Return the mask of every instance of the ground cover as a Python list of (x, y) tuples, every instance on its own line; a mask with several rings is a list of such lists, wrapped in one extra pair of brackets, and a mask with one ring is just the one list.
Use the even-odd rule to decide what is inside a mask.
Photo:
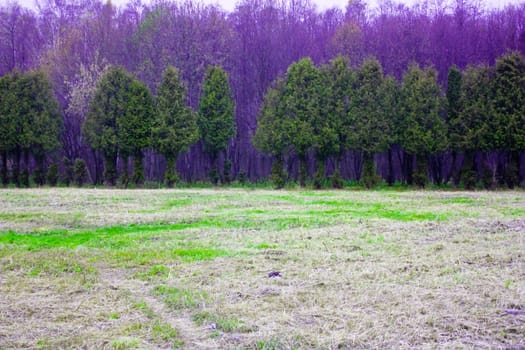
[(490, 192), (420, 191), (281, 191), (232, 189), (119, 190), (55, 189), (0, 190), (0, 349), (66, 349), (77, 348), (122, 349), (146, 348), (227, 349), (452, 348), (519, 348), (525, 346), (525, 193), (518, 191)]

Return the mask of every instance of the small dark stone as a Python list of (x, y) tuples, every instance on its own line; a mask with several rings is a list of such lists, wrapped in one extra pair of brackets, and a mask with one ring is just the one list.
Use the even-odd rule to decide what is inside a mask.
[(279, 271), (273, 271), (268, 274), (268, 278), (282, 277), (281, 272)]

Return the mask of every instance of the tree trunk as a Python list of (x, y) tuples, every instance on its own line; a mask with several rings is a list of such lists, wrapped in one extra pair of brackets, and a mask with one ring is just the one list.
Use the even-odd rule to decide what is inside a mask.
[(139, 152), (136, 153), (134, 157), (133, 170), (132, 180), (135, 185), (139, 186), (143, 184), (145, 180), (144, 173), (143, 158), (143, 153), (139, 151)]
[(23, 155), (24, 153), (24, 169), (22, 172), (22, 184), (26, 187), (28, 188), (30, 186), (29, 177), (30, 167), (29, 160), (30, 162), (30, 157), (29, 150), (24, 150)]
[(300, 162), (299, 177), (300, 186), (303, 188), (306, 187), (307, 175), (307, 160), (306, 156), (300, 156), (299, 159)]
[(388, 169), (387, 182), (389, 186), (393, 186), (394, 182), (394, 177), (393, 158), (392, 149), (390, 146), (388, 149)]
[(21, 152), (19, 147), (18, 146), (15, 148), (14, 157), (14, 161), (12, 173), (13, 180), (12, 178), (13, 183), (15, 183), (16, 187), (20, 187), (20, 178), (21, 158)]
[(8, 187), (7, 186), (9, 182), (8, 171), (7, 161), (8, 159), (7, 155), (7, 151), (2, 151), (2, 162), (1, 177), (2, 183), (4, 187)]
[[(111, 186), (115, 186), (117, 177), (117, 170), (116, 165), (117, 159), (117, 155), (113, 153), (113, 154), (109, 153), (111, 154), (105, 154), (104, 157), (104, 178), (107, 185)], [(126, 168), (126, 172), (127, 174), (127, 170)]]

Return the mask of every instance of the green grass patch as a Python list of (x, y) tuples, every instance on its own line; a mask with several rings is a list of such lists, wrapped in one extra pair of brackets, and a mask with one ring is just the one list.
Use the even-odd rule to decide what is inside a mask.
[(169, 307), (176, 310), (180, 309), (193, 308), (197, 307), (200, 303), (206, 300), (206, 294), (202, 292), (197, 292), (192, 290), (166, 286), (162, 285), (158, 285), (153, 290), (153, 295), (162, 298), (163, 302)]
[(192, 320), (199, 326), (206, 324), (212, 325), (212, 327), (220, 331), (228, 333), (235, 332), (250, 332), (254, 330), (245, 326), (243, 322), (236, 317), (232, 316), (227, 316), (215, 314), (207, 311), (201, 311), (192, 315)]

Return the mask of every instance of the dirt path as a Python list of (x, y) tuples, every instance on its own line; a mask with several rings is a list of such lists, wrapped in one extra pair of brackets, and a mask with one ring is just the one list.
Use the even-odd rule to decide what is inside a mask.
[(106, 284), (108, 288), (122, 290), (130, 293), (133, 298), (144, 301), (148, 307), (160, 320), (165, 322), (178, 331), (179, 335), (178, 340), (183, 342), (183, 349), (201, 349), (205, 350), (218, 349), (221, 347), (214, 339), (210, 338), (211, 332), (207, 326), (197, 326), (191, 319), (190, 314), (186, 312), (178, 313), (169, 309), (161, 302), (152, 296), (152, 286), (147, 285), (145, 282), (135, 279), (128, 278), (129, 273), (125, 270), (121, 269), (101, 269), (99, 275), (102, 283)]

